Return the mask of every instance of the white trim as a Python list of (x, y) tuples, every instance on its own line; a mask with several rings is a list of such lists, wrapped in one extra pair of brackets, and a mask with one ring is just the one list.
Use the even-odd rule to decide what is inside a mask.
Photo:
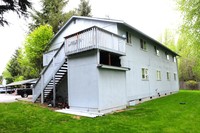
[(124, 67), (120, 67), (107, 65), (100, 64), (96, 66), (99, 68), (108, 69), (110, 69), (122, 71), (129, 71), (130, 69), (131, 68)]

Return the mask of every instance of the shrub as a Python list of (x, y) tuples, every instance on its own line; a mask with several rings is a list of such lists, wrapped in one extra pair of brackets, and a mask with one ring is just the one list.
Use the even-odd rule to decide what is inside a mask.
[(186, 83), (187, 88), (188, 88), (192, 90), (194, 90), (198, 89), (198, 82), (197, 82), (193, 80), (190, 80), (186, 81)]

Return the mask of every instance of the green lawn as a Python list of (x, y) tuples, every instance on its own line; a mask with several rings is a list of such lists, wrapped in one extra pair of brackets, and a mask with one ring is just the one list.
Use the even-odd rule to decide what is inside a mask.
[(126, 133), (139, 132), (150, 132), (154, 133), (173, 132), (181, 133), (188, 132), (195, 133), (200, 132), (200, 91), (180, 91), (182, 92), (165, 97), (154, 100), (129, 108), (130, 110), (118, 113), (111, 114), (101, 117), (96, 118), (76, 117), (72, 115), (57, 113), (48, 109), (35, 104), (25, 102), (5, 103), (0, 103), (0, 133), (20, 133), (25, 132), (32, 133), (30, 132), (53, 133), (57, 133), (80, 132), (91, 133), (95, 132), (110, 133), (110, 132), (119, 133), (128, 132)]

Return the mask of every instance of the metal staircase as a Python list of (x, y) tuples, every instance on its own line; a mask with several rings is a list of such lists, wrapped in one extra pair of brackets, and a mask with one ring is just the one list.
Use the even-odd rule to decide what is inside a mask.
[(42, 104), (50, 94), (53, 94), (53, 100), (55, 105), (55, 98), (56, 86), (60, 83), (63, 78), (67, 73), (67, 61), (65, 55), (64, 44), (63, 44), (56, 53), (52, 59), (49, 63), (47, 67), (41, 72), (40, 77), (36, 83), (33, 90), (33, 102), (35, 102), (40, 99)]

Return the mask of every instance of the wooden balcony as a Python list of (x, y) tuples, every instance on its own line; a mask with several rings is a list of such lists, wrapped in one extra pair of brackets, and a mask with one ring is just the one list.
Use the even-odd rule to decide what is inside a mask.
[(65, 51), (66, 55), (69, 55), (78, 53), (94, 49), (98, 49), (102, 50), (107, 51), (121, 55), (125, 55), (125, 38), (122, 37), (118, 35), (95, 26), (92, 27), (65, 37)]

